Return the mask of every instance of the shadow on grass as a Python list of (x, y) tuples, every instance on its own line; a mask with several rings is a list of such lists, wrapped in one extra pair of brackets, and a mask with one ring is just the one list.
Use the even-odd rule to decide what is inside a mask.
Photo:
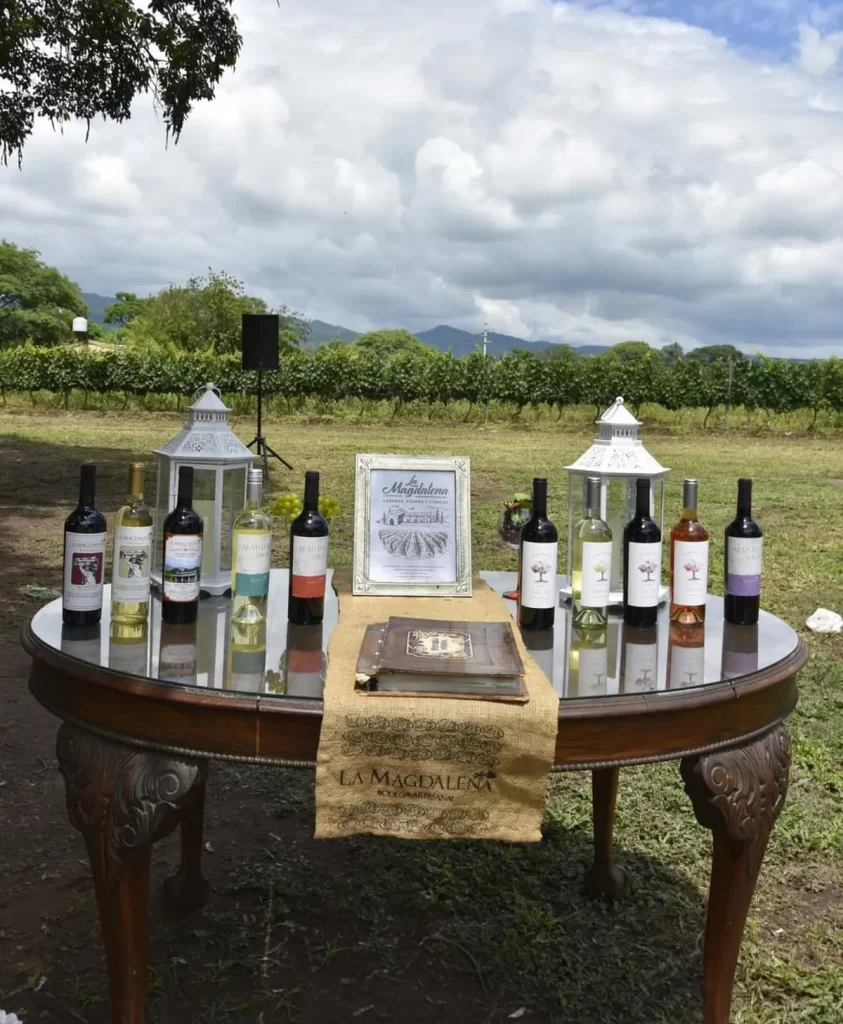
[[(312, 775), (215, 765), (209, 791), (208, 820), (214, 833), (210, 901), (204, 911), (185, 920), (158, 909), (153, 957), (160, 965), (184, 958), (174, 985), (158, 989), (150, 1008), (150, 1023), (159, 1024), (184, 1016), (201, 1021), (293, 1020), (308, 1024), (385, 1019), (398, 1024), (496, 1024), (510, 1019), (572, 1024), (700, 1024), (700, 947), (705, 907), (698, 891), (673, 869), (646, 855), (617, 852), (627, 875), (627, 891), (614, 907), (595, 902), (584, 894), (582, 880), (592, 856), (591, 836), (577, 830), (553, 829), (542, 844), (398, 841), (364, 837), (316, 842), (313, 838)], [(244, 834), (240, 810), (249, 793), (263, 790), (262, 817)]]

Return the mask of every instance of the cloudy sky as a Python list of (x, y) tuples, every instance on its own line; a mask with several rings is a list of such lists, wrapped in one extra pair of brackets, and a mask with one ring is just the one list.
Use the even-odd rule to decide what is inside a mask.
[(131, 123), (93, 126), (89, 143), (77, 125), (58, 135), (41, 125), (24, 152), (23, 169), (0, 167), (0, 235), (40, 251), (89, 291), (146, 293), (211, 268), (236, 274), (255, 294), (348, 327), (405, 326), (417, 331), (444, 321), (473, 331), (481, 328), (578, 344), (644, 339), (654, 345), (732, 343), (778, 355), (843, 355), (843, 2), (822, 6), (797, 0), (618, 0), (614, 5), (523, 0), (334, 0), (234, 0), (245, 40), (241, 60), (211, 103), (197, 108), (178, 145), (165, 148), (164, 130), (147, 97), (138, 100)]

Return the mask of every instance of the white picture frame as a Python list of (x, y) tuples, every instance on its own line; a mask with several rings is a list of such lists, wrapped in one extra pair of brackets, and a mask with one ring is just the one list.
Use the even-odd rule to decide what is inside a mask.
[(353, 575), (353, 594), (369, 596), (395, 596), (470, 597), (472, 592), (470, 483), (470, 460), (464, 457), (358, 454), (356, 458)]

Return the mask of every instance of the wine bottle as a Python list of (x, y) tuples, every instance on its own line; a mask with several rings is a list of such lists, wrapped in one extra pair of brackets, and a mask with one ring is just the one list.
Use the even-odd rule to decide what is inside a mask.
[(752, 518), (752, 479), (741, 478), (738, 483), (737, 515), (725, 530), (725, 588), (724, 615), (727, 622), (736, 625), (754, 625), (758, 622), (762, 579), (763, 535), (761, 528)]
[(612, 558), (612, 532), (600, 516), (601, 481), (599, 477), (589, 477), (586, 482), (585, 516), (575, 527), (573, 535), (572, 579), (573, 621), (578, 628), (607, 626)]
[(697, 518), (698, 480), (687, 478), (684, 482), (682, 518), (672, 530), (670, 538), (670, 561), (671, 595), (670, 617), (672, 621), (688, 625), (703, 623), (705, 619), (709, 555), (709, 535)]
[(724, 622), (721, 668), (721, 675), (723, 679), (733, 680), (757, 672), (759, 667), (759, 625), (740, 626)]
[(130, 466), (128, 492), (124, 505), (119, 510), (115, 519), (111, 600), (111, 622), (127, 626), (138, 626), (147, 622), (149, 609), (150, 587), (150, 570), (153, 521), (151, 512), (144, 502), (144, 464), (134, 463)]
[(98, 667), (102, 662), (101, 623), (90, 625), (76, 626), (63, 624), (61, 632), (60, 648), (63, 653), (78, 660), (86, 662)]
[(568, 682), (566, 693), (567, 697), (598, 697), (607, 695), (608, 673), (608, 651), (606, 630), (594, 629), (579, 630), (572, 627)]
[(323, 693), (325, 662), (323, 651), (323, 627), (321, 623), (311, 626), (300, 626), (290, 622), (288, 626), (286, 651), (284, 657), (284, 676), (287, 695), (320, 699)]
[(288, 603), (288, 621), (301, 625), (311, 625), (323, 622), (329, 538), (329, 524), (318, 511), (319, 489), (319, 472), (307, 471), (305, 477), (304, 508), (291, 525), (290, 550), (290, 573)]
[(149, 650), (147, 621), (135, 624), (126, 624), (114, 621), (112, 617), (109, 648), (108, 665), (110, 669), (126, 674), (146, 677), (148, 670), (148, 656)]
[(267, 622), (265, 617), (261, 619), (244, 623), (232, 620), (230, 630), (225, 689), (256, 693), (262, 692), (266, 657), (266, 640)]
[(702, 686), (705, 682), (705, 628), (703, 624), (686, 625), (672, 622), (669, 633), (667, 677), (669, 689), (681, 689)]
[(183, 466), (179, 469), (177, 505), (167, 517), (164, 524), (164, 543), (161, 616), (163, 622), (175, 625), (196, 622), (199, 602), (203, 535), (203, 520), (192, 507), (193, 489), (193, 467)]
[(269, 516), (261, 511), (262, 495), (262, 470), (249, 468), (247, 475), (247, 490), (246, 505), (235, 520), (233, 528), (233, 554), (232, 577), (233, 584), (232, 623), (247, 624), (260, 622), (266, 618), (272, 543), (272, 525)]
[(522, 629), (544, 630), (553, 628), (557, 601), (557, 566), (558, 536), (556, 526), (547, 518), (547, 480), (543, 478), (533, 478), (533, 514), (521, 531), (521, 570), (519, 611), (519, 624)]
[(638, 693), (655, 691), (658, 687), (658, 643), (657, 626), (638, 628), (624, 624), (622, 630), (622, 657), (620, 687), (620, 693)]
[(649, 479), (638, 479), (636, 493), (636, 513), (624, 530), (624, 622), (631, 626), (648, 627), (657, 625), (661, 582), (661, 564), (662, 558), (661, 531), (650, 516), (651, 485)]
[(197, 645), (197, 626), (195, 620), (173, 623), (163, 619), (164, 604), (162, 602), (162, 620), (160, 632), (157, 676), (161, 680), (186, 685), (195, 685), (197, 681), (198, 650)]
[(96, 505), (96, 465), (88, 463), (81, 466), (79, 503), (65, 521), (64, 533), (63, 584), (62, 620), (65, 625), (80, 627), (93, 626), (100, 622), (102, 609), (106, 537), (106, 519)]

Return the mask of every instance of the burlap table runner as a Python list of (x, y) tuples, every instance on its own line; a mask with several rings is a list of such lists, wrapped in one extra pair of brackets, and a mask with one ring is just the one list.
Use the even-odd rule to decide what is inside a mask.
[(558, 718), (558, 696), (514, 630), (525, 669), (529, 701), (523, 705), (481, 700), (364, 695), (354, 690), (356, 664), (366, 626), (396, 616), (477, 621), (504, 621), (510, 618), (504, 602), (482, 581), (475, 581), (472, 598), (380, 598), (352, 596), (350, 577), (336, 572), (333, 585), (339, 596), (340, 617), (329, 643), (323, 717), (316, 769), (316, 838), (326, 838), (365, 833), (406, 838), (474, 838), (538, 842), (549, 774), (552, 767)]

